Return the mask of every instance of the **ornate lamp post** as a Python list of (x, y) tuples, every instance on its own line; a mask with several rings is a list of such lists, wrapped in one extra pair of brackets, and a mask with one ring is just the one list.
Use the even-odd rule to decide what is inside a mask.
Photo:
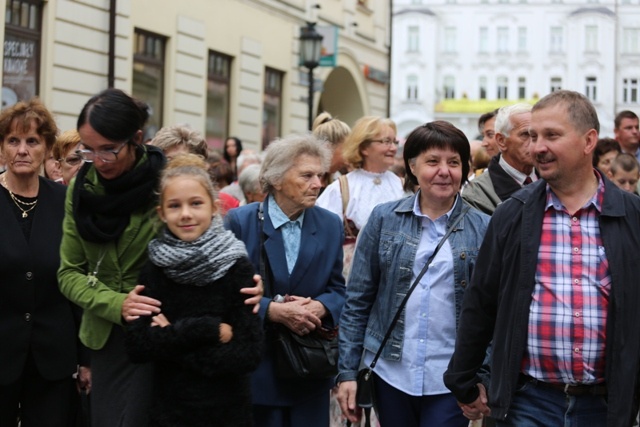
[(308, 99), (308, 129), (311, 131), (313, 119), (313, 104), (314, 84), (313, 71), (319, 64), (321, 53), (321, 44), (323, 36), (315, 30), (315, 23), (307, 22), (307, 26), (302, 28), (301, 27), (300, 40), (300, 53), (302, 65), (308, 69), (309, 90)]

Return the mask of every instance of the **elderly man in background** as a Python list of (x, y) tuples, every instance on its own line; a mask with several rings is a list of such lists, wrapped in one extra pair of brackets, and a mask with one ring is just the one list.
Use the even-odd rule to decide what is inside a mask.
[(529, 126), (531, 118), (531, 105), (521, 103), (501, 108), (495, 119), (495, 141), (500, 150), (500, 155), (494, 156), (488, 166), (487, 171), (469, 183), (462, 193), (463, 199), (476, 208), (490, 215), (494, 212), (496, 206), (508, 198), (515, 192), (525, 185), (537, 180), (529, 150)]

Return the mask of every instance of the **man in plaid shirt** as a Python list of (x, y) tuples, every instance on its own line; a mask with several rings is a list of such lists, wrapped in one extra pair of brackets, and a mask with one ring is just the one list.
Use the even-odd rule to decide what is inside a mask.
[[(533, 108), (530, 129), (531, 140), (530, 151), (541, 180), (524, 188), (498, 207), (492, 219), (479, 254), (471, 284), (465, 295), (454, 355), (444, 376), (446, 385), (454, 393), (465, 415), (471, 420), (491, 414), (498, 426), (559, 426), (618, 427), (631, 425), (638, 408), (637, 396), (640, 359), (640, 258), (640, 198), (623, 192), (592, 167), (592, 155), (598, 138), (599, 124), (596, 112), (589, 100), (578, 92), (556, 91), (540, 100)], [(478, 374), (488, 345), (492, 341), (490, 378), (485, 385)]]

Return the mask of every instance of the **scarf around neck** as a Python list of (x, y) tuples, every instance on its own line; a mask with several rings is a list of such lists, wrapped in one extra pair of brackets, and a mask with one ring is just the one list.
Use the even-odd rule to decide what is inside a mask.
[(96, 194), (90, 186), (86, 179), (87, 173), (94, 166), (90, 163), (85, 163), (77, 175), (72, 194), (73, 208), (73, 215), (78, 232), (84, 240), (95, 243), (105, 243), (116, 240), (122, 234), (129, 223), (133, 212), (142, 209), (148, 209), (155, 204), (156, 197), (154, 191), (158, 184), (160, 173), (165, 163), (165, 158), (160, 149), (149, 145), (136, 145), (135, 153), (136, 157), (134, 167), (120, 176), (110, 180), (103, 179), (96, 170), (96, 175), (100, 185), (104, 188), (104, 194)]
[(164, 273), (172, 280), (180, 284), (199, 286), (204, 286), (223, 277), (235, 263), (238, 259), (248, 256), (244, 243), (236, 238), (234, 234), (223, 227), (220, 215), (215, 215), (210, 226), (204, 234), (192, 242), (185, 242), (175, 237), (168, 229), (164, 228), (159, 237), (150, 242), (148, 248), (149, 259), (155, 265), (163, 269)]

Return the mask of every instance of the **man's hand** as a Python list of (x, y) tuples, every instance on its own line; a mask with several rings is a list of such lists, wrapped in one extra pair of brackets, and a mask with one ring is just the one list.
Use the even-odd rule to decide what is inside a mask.
[(245, 305), (254, 305), (253, 312), (255, 314), (257, 314), (260, 306), (260, 301), (264, 294), (264, 287), (260, 275), (253, 275), (253, 279), (256, 284), (256, 286), (248, 288), (242, 288), (239, 292), (252, 296), (245, 300)]
[(362, 409), (356, 405), (356, 398), (357, 384), (355, 380), (350, 381), (345, 381), (340, 383), (338, 387), (337, 397), (343, 416), (352, 423), (357, 423), (360, 421), (362, 414)]
[(464, 416), (470, 420), (475, 420), (480, 419), (484, 416), (490, 416), (490, 410), (487, 404), (488, 400), (487, 397), (486, 390), (483, 384), (479, 383), (478, 382), (477, 386), (479, 390), (479, 395), (477, 399), (473, 402), (469, 404), (465, 404), (458, 402), (459, 407), (462, 409)]
[(144, 289), (144, 285), (137, 285), (127, 296), (122, 306), (122, 316), (127, 322), (131, 322), (137, 319), (141, 316), (150, 315), (160, 313), (161, 302), (157, 300), (140, 294)]

